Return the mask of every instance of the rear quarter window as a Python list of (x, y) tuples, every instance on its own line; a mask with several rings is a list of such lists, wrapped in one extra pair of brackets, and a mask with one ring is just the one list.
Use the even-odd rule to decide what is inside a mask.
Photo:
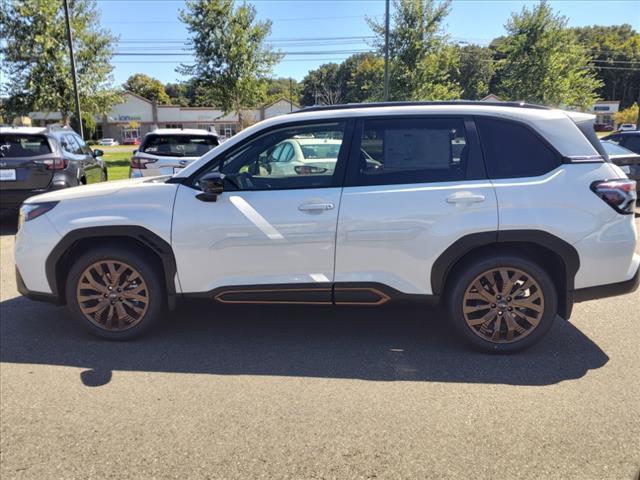
[(477, 117), (476, 122), (479, 133), (488, 174), (491, 179), (529, 177), (542, 175), (558, 167), (561, 163), (561, 157), (526, 126), (514, 122), (490, 118)]
[(52, 153), (51, 148), (46, 137), (37, 135), (4, 134), (0, 136), (0, 157), (15, 157), (19, 158), (37, 156)]

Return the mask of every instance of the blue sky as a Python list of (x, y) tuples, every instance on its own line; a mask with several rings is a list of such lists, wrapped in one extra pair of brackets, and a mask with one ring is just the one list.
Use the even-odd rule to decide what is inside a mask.
[[(249, 2), (256, 6), (259, 18), (273, 20), (271, 39), (274, 46), (288, 54), (274, 70), (275, 76), (290, 77), (301, 80), (309, 70), (329, 61), (339, 62), (351, 53), (369, 49), (371, 32), (366, 21), (367, 16), (383, 20), (384, 0), (254, 0)], [(181, 80), (174, 68), (181, 62), (188, 62), (190, 57), (182, 55), (147, 55), (153, 53), (178, 52), (187, 37), (187, 31), (178, 19), (178, 11), (184, 7), (184, 0), (98, 0), (102, 24), (121, 39), (117, 49), (121, 53), (145, 53), (145, 56), (121, 55), (114, 57), (114, 76), (117, 84), (124, 82), (129, 75), (140, 71), (166, 82)], [(447, 30), (453, 40), (484, 44), (504, 33), (504, 24), (512, 12), (538, 2), (518, 0), (453, 0), (450, 16), (446, 18)], [(553, 0), (552, 7), (568, 18), (570, 27), (596, 24), (607, 25), (630, 23), (636, 30), (640, 30), (640, 0)]]

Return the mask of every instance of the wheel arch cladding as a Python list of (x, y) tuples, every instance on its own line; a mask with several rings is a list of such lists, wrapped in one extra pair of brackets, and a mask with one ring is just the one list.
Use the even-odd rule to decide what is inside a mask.
[(448, 247), (435, 261), (431, 273), (431, 284), (434, 295), (442, 295), (445, 289), (446, 284), (455, 272), (455, 269), (467, 261), (482, 255), (491, 254), (512, 254), (523, 255), (540, 264), (552, 277), (556, 285), (558, 296), (558, 314), (564, 318), (570, 318), (573, 302), (574, 279), (580, 265), (579, 256), (575, 248), (560, 238), (547, 232), (536, 230), (507, 230), (503, 231), (483, 232), (468, 235), (461, 238)]
[[(174, 255), (170, 244), (157, 235), (144, 227), (136, 226), (99, 226), (79, 229), (72, 231), (65, 235), (47, 257), (45, 268), (47, 280), (55, 297), (64, 304), (65, 294), (64, 289), (68, 267), (68, 261), (74, 253), (86, 250), (89, 246), (109, 241), (126, 241), (140, 245), (152, 254), (158, 261), (164, 275), (164, 284), (166, 289), (168, 305), (171, 310), (174, 306), (176, 297), (175, 278), (177, 269)], [(93, 239), (95, 243), (88, 244)]]

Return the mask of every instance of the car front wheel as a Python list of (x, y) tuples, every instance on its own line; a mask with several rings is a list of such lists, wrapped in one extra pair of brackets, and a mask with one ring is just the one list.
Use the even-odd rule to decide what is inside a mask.
[(449, 311), (458, 332), (470, 343), (481, 350), (495, 352), (512, 352), (529, 347), (541, 339), (551, 327), (557, 313), (557, 293), (552, 279), (545, 270), (526, 258), (515, 256), (495, 256), (474, 261), (464, 267), (454, 280), (449, 298)]
[(67, 302), (78, 321), (92, 333), (101, 337), (115, 340), (132, 338), (146, 331), (160, 317), (164, 303), (164, 289), (160, 280), (161, 276), (151, 257), (147, 255), (138, 253), (134, 255), (120, 248), (99, 247), (84, 254), (76, 260), (69, 273), (66, 286)]

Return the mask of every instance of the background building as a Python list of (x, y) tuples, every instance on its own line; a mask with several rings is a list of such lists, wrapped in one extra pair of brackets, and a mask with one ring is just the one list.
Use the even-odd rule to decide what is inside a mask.
[[(127, 143), (157, 128), (197, 128), (217, 131), (221, 136), (229, 137), (235, 134), (239, 129), (239, 122), (236, 114), (232, 113), (225, 115), (223, 111), (214, 107), (184, 107), (172, 105), (159, 105), (145, 98), (130, 92), (124, 92), (123, 97), (123, 102), (113, 106), (109, 113), (101, 117), (96, 117), (96, 129), (93, 137), (97, 139), (102, 138), (113, 138), (122, 143)], [(276, 101), (251, 110), (243, 111), (244, 123), (252, 123), (293, 111), (299, 110), (299, 106), (283, 98)], [(53, 112), (31, 112), (29, 116), (34, 126), (43, 126), (61, 121), (61, 114)]]

